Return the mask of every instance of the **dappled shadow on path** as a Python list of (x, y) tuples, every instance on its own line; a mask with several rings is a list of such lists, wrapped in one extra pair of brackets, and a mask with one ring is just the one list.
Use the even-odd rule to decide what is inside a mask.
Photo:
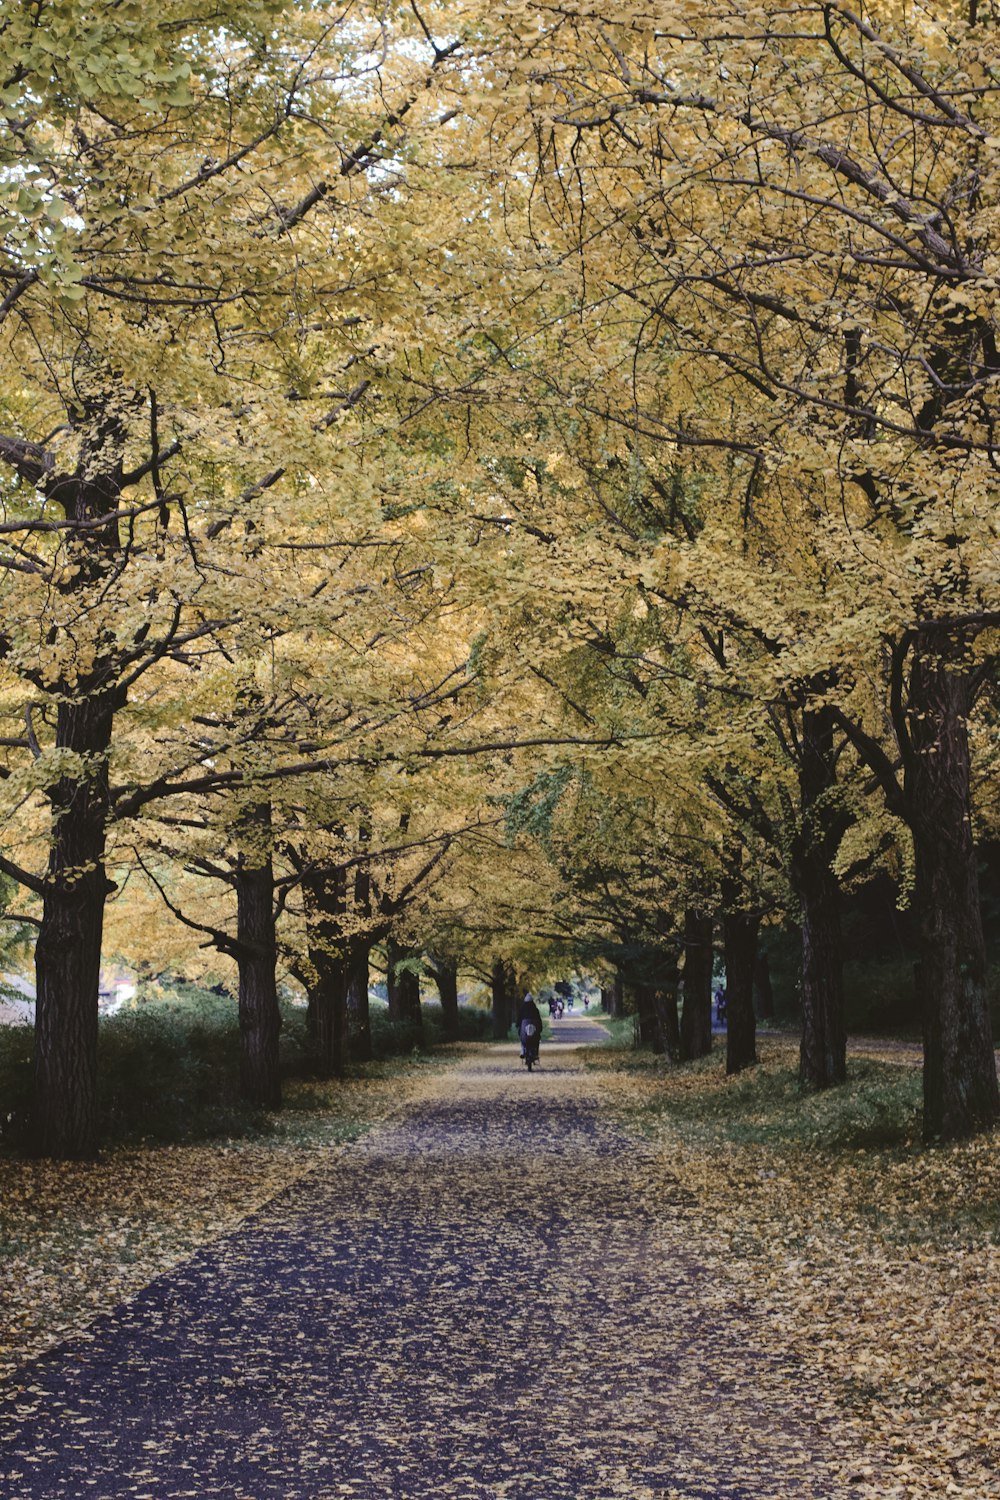
[(717, 1296), (684, 1242), (687, 1203), (656, 1152), (601, 1123), (589, 1083), (570, 1053), (531, 1076), (520, 1067), (515, 1048), (500, 1045), (438, 1077), (404, 1120), (376, 1132), (299, 1182), (250, 1219), (93, 1326), (90, 1334), (36, 1362), (9, 1389), (0, 1462), (10, 1500), (225, 1497), (229, 1500), (327, 1500), (339, 1497), (464, 1500), (654, 1500), (831, 1500), (844, 1494), (824, 1472), (825, 1433), (801, 1403), (796, 1368), (753, 1351), (751, 1315)]

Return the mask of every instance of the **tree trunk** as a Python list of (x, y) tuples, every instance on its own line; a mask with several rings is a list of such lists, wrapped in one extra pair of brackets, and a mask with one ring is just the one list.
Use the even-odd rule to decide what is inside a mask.
[(800, 1081), (805, 1089), (818, 1090), (841, 1084), (846, 1078), (846, 1031), (844, 1015), (842, 976), (842, 955), (838, 884), (824, 857), (809, 853), (799, 861), (797, 883), (801, 909), (801, 935), (802, 951)]
[(620, 971), (616, 973), (612, 986), (610, 1014), (617, 1019), (625, 1016), (624, 989), (624, 980)]
[(343, 927), (346, 904), (346, 873), (342, 867), (327, 867), (309, 872), (303, 883), (305, 903), (309, 960), (313, 975), (308, 994), (308, 1026), (315, 1065), (320, 1077), (343, 1076), (346, 1014), (347, 958)]
[(605, 986), (601, 986), (600, 993), (600, 1003), (602, 1013), (609, 1016), (613, 1014), (614, 995), (611, 987)]
[(723, 918), (726, 974), (727, 1035), (727, 1074), (734, 1074), (757, 1062), (755, 1039), (756, 1024), (753, 1006), (753, 982), (760, 915), (756, 912), (728, 908)]
[(432, 972), (438, 988), (441, 1004), (443, 1037), (446, 1042), (454, 1042), (458, 1040), (459, 1032), (458, 1007), (458, 975), (457, 964), (450, 960), (436, 960)]
[(773, 989), (769, 965), (769, 956), (766, 950), (759, 950), (754, 979), (754, 990), (756, 1013), (760, 1020), (773, 1020), (775, 1013)]
[(104, 908), (109, 888), (104, 863), (109, 798), (107, 757), (117, 702), (107, 697), (60, 702), (57, 712), (56, 745), (87, 757), (82, 775), (62, 777), (48, 792), (52, 809), (51, 840), (40, 930), (35, 953), (37, 994), (34, 1045), (34, 1098), (31, 1146), (36, 1155), (67, 1159), (94, 1157), (98, 1144), (97, 1079), (98, 996)]
[(386, 940), (385, 948), (386, 958), (386, 976), (388, 1015), (391, 1022), (398, 1022), (404, 1019), (404, 1003), (402, 975), (397, 973), (397, 966), (403, 956), (403, 949), (390, 935)]
[(353, 1061), (365, 1062), (373, 1060), (373, 1052), (368, 993), (370, 948), (366, 939), (356, 939), (350, 943), (346, 992), (346, 1001), (349, 1020), (349, 1049)]
[(712, 1048), (712, 981), (713, 959), (713, 923), (711, 915), (704, 915), (691, 907), (685, 914), (683, 989), (683, 1004), (680, 1033), (680, 1057), (686, 1061), (710, 1054)]
[(655, 1054), (662, 1054), (665, 1050), (663, 1033), (657, 1014), (656, 986), (645, 982), (634, 985), (638, 1023), (638, 1038), (640, 1046), (647, 1047)]
[(510, 1009), (507, 991), (507, 967), (502, 959), (498, 959), (493, 962), (492, 973), (492, 1014), (494, 1039), (501, 1040), (508, 1036), (510, 1025)]
[(661, 1044), (656, 1050), (667, 1055), (675, 1062), (680, 1058), (680, 1034), (678, 1020), (677, 995), (677, 983), (676, 978), (672, 983), (668, 982), (654, 987), (653, 996), (657, 1027), (659, 1031)]
[(817, 1090), (837, 1085), (846, 1080), (846, 1029), (844, 1017), (839, 887), (830, 864), (847, 824), (847, 817), (832, 799), (836, 781), (832, 710), (824, 705), (818, 709), (803, 709), (801, 717), (799, 780), (802, 823), (792, 849), (791, 876), (800, 901), (802, 956), (800, 1078), (803, 1088)]
[[(422, 1011), (420, 995), (420, 975), (409, 968), (403, 971), (400, 977), (400, 989), (401, 1009), (403, 1018), (418, 1029), (422, 1031)], [(414, 951), (408, 949), (405, 954), (406, 959), (412, 959), (416, 956)]]
[(419, 975), (410, 968), (401, 966), (419, 956), (417, 951), (403, 946), (390, 936), (386, 943), (388, 1009), (390, 1019), (397, 1022), (407, 1022), (422, 1029), (422, 1017)]
[(256, 847), (243, 850), (238, 856), (236, 878), (237, 900), (237, 947), (239, 974), (239, 1013), (241, 1056), (241, 1094), (252, 1105), (269, 1109), (280, 1109), (281, 1097), (278, 1042), (281, 1023), (276, 987), (276, 941), (273, 900), (273, 874), (270, 850), (271, 812), (269, 803), (256, 804), (245, 817), (245, 828), (254, 832)]
[(914, 845), (916, 880), (915, 898), (920, 936), (919, 987), (924, 1039), (924, 1138), (954, 1139), (991, 1126), (1000, 1114), (996, 1069), (987, 998), (985, 949), (971, 817), (971, 774), (967, 726), (972, 698), (968, 669), (963, 666), (959, 641), (936, 654), (918, 652), (911, 671), (905, 792)]
[[(369, 1003), (370, 928), (366, 925), (363, 931), (351, 938), (348, 950), (348, 970), (346, 988), (346, 1002), (349, 1019), (349, 1042), (350, 1054), (355, 1061), (365, 1062), (373, 1060), (373, 1050)], [(371, 922), (371, 877), (369, 868), (362, 863), (356, 867), (354, 881), (353, 908), (355, 917), (366, 924)], [(363, 844), (368, 842), (370, 831), (366, 822), (362, 822), (358, 837)]]

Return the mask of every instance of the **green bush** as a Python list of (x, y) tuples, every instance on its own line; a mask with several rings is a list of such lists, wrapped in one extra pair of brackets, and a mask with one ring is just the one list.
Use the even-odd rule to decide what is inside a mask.
[(21, 1138), (27, 1126), (31, 1105), (33, 1032), (29, 1026), (0, 1026), (0, 1138), (17, 1140)]
[[(136, 1008), (101, 1018), (98, 1037), (98, 1080), (101, 1133), (105, 1140), (183, 1141), (267, 1129), (266, 1117), (246, 1105), (239, 1096), (239, 1024), (234, 998), (181, 983), (153, 995), (146, 991)], [(24, 1141), (30, 1119), (33, 1033), (29, 1026), (0, 1027), (0, 1138), (15, 1146)], [(390, 1023), (385, 1006), (375, 1003), (371, 1009), (373, 1052), (378, 1060), (432, 1049), (444, 1039), (440, 1006), (423, 1006), (423, 1032), (411, 1023)], [(281, 1044), (282, 1071), (287, 1077), (310, 1073), (310, 1062), (305, 1007), (284, 1005)], [(481, 1040), (490, 1033), (489, 1014), (462, 1007), (459, 1012), (459, 1029), (462, 1040)]]
[[(385, 1004), (373, 1000), (370, 1006), (370, 1016), (373, 1056), (378, 1059), (409, 1054), (415, 1051), (423, 1051), (444, 1044), (443, 1014), (439, 1003), (422, 1004), (422, 1026), (417, 1026), (413, 1021), (391, 1021)], [(492, 1018), (490, 1012), (462, 1005), (458, 1012), (459, 1041), (468, 1042), (487, 1040), (492, 1034)]]

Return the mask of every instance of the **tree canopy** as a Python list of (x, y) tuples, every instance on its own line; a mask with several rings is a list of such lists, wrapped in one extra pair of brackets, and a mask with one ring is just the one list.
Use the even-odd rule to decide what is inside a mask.
[(97, 990), (101, 953), (219, 976), (237, 967), (247, 1097), (277, 1106), (277, 986), (301, 985), (324, 1068), (365, 1045), (369, 951), (383, 952), (392, 1004), (421, 969), (453, 991), (457, 969), (530, 983), (578, 967), (632, 988), (647, 1040), (679, 1058), (706, 1050), (713, 930), (726, 957), (731, 1071), (754, 1062), (753, 984), (761, 926), (798, 932), (803, 1086), (826, 1089), (846, 1076), (841, 915), (846, 888), (887, 880), (920, 935), (914, 1000), (925, 1043), (924, 1124), (929, 1139), (988, 1128), (999, 1114), (978, 867), (995, 836), (1000, 558), (996, 517), (998, 42), (993, 10), (975, 4), (722, 3), (568, 4), (172, 4), (21, 5), (5, 14), (0, 136), (0, 783), (5, 924), (38, 932), (34, 1149), (60, 1156), (94, 1151)]

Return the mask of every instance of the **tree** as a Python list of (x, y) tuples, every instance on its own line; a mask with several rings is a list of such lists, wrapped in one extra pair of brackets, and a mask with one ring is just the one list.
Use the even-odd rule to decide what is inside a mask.
[[(994, 208), (994, 93), (984, 86), (995, 40), (975, 8), (938, 19), (921, 9), (888, 10), (879, 27), (842, 5), (737, 6), (667, 9), (651, 37), (647, 13), (627, 7), (608, 22), (585, 7), (526, 7), (512, 18), (506, 64), (528, 95), (534, 130), (533, 262), (544, 256), (575, 316), (559, 326), (560, 359), (544, 364), (550, 395), (632, 433), (638, 464), (661, 444), (702, 476), (705, 508), (686, 559), (663, 558), (672, 593), (683, 578), (727, 578), (743, 602), (754, 594), (779, 645), (770, 696), (781, 702), (789, 683), (808, 683), (809, 709), (830, 713), (914, 842), (925, 1046), (925, 1132), (953, 1136), (993, 1123), (1000, 1106), (986, 1006), (967, 724), (995, 664), (995, 571), (990, 528), (995, 352), (989, 229)], [(496, 133), (507, 132), (524, 96), (512, 91), (510, 104), (497, 104)], [(597, 382), (586, 371), (595, 340), (605, 353)], [(613, 305), (619, 352), (607, 337)]]
[[(183, 711), (185, 692), (171, 666), (197, 664), (200, 650), (230, 651), (244, 609), (242, 542), (255, 531), (265, 496), (278, 489), (292, 512), (307, 475), (339, 452), (339, 424), (372, 384), (359, 367), (372, 353), (363, 254), (333, 228), (354, 203), (354, 227), (363, 221), (363, 184), (385, 203), (372, 171), (398, 144), (403, 118), (419, 119), (418, 86), (450, 53), (399, 48), (381, 17), (258, 0), (239, 6), (184, 7), (169, 1), (154, 12), (129, 3), (104, 16), (70, 4), (43, 29), (27, 11), (4, 23), (10, 81), (5, 95), (7, 210), (3, 219), (0, 315), (8, 379), (0, 395), (0, 461), (4, 469), (4, 671), (21, 684), (20, 701), (7, 702), (21, 732), (7, 737), (8, 751), (49, 811), (43, 874), (5, 855), (1, 868), (38, 897), (35, 1148), (45, 1155), (90, 1155), (96, 1147), (96, 1001), (105, 899), (108, 819), (143, 805), (135, 789), (114, 809), (109, 764), (124, 778), (129, 738), (115, 731), (155, 701), (164, 720)], [(400, 12), (399, 24), (424, 34), (412, 12)], [(392, 243), (383, 223), (379, 254)]]

